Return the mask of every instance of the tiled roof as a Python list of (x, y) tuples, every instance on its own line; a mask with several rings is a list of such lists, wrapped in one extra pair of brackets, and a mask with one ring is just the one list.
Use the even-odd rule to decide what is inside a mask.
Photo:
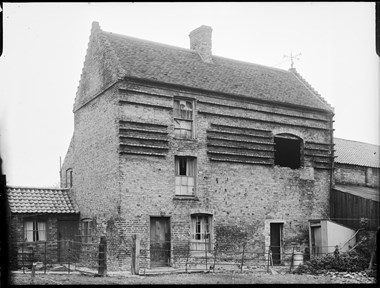
[(60, 189), (38, 188), (16, 187), (7, 187), (8, 198), (10, 209), (12, 213), (79, 213), (79, 211), (70, 195), (68, 189)]
[(337, 190), (341, 192), (348, 193), (353, 195), (358, 196), (375, 201), (380, 202), (379, 195), (379, 189), (366, 187), (361, 186), (347, 185), (335, 185), (334, 189)]
[(293, 69), (289, 71), (225, 58), (217, 56), (212, 56), (212, 63), (204, 63), (196, 51), (158, 43), (127, 36), (102, 31), (95, 21), (93, 27), (103, 40), (103, 44), (112, 51), (119, 72), (126, 77), (132, 77), (195, 88), (217, 92), (245, 96), (257, 99), (297, 105), (305, 107), (315, 108), (333, 112), (333, 108)]
[(336, 163), (348, 164), (369, 167), (380, 168), (380, 163), (379, 159), (380, 151), (380, 146), (361, 142), (343, 139), (338, 138), (334, 138), (335, 149)]

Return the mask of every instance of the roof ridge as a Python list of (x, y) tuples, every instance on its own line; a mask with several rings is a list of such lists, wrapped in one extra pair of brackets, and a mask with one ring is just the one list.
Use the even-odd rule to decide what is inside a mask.
[[(125, 35), (117, 33), (102, 30), (103, 34), (108, 34), (111, 36), (115, 35), (116, 36), (127, 38), (138, 41), (140, 41), (166, 47), (169, 48), (177, 49), (189, 52), (198, 54), (198, 52), (192, 49), (173, 45), (154, 41), (140, 38), (128, 35)], [(247, 61), (230, 58), (223, 56), (212, 54), (213, 59), (214, 57), (233, 62), (237, 62), (251, 65), (258, 66), (272, 70), (280, 71), (285, 73), (289, 73), (289, 71), (283, 69), (270, 66), (262, 64), (255, 63)]]
[(297, 78), (300, 82), (304, 84), (306, 88), (310, 90), (315, 96), (317, 96), (320, 101), (325, 104), (334, 112), (334, 108), (319, 94), (317, 90), (313, 88), (307, 80), (302, 77), (298, 71), (294, 68), (290, 68), (289, 71), (289, 72)]
[(64, 191), (68, 191), (71, 189), (69, 188), (50, 188), (44, 187), (46, 188), (41, 187), (37, 187), (23, 186), (6, 185), (6, 188), (13, 189), (30, 189), (47, 190), (51, 190)]
[(346, 141), (355, 142), (364, 144), (369, 145), (380, 147), (380, 145), (376, 144), (368, 143), (369, 142), (364, 142), (356, 140), (346, 139), (338, 137), (334, 137), (334, 139), (336, 139)]

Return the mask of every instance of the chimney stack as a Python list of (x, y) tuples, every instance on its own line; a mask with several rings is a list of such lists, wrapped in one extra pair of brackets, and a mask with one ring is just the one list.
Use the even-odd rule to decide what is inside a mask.
[(212, 47), (211, 40), (212, 28), (208, 26), (203, 25), (189, 33), (190, 41), (190, 49), (197, 51), (200, 56), (204, 62), (208, 63), (212, 63), (212, 53), (211, 49)]

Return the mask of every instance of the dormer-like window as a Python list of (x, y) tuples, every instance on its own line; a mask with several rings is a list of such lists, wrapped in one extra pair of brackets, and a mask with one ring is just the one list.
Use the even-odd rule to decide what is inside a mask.
[(174, 129), (175, 137), (178, 138), (188, 139), (192, 139), (194, 135), (193, 123), (194, 115), (194, 100), (178, 99), (174, 99), (174, 123), (175, 125)]
[(297, 169), (301, 167), (302, 159), (302, 143), (303, 143), (302, 139), (296, 136), (289, 134), (279, 134), (274, 136), (275, 148), (275, 160), (274, 164), (283, 167), (288, 167), (292, 169)]

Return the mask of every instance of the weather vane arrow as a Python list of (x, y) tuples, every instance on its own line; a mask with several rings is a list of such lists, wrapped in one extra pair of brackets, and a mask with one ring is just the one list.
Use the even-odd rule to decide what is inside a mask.
[(294, 60), (299, 60), (299, 56), (303, 55), (300, 53), (296, 54), (298, 55), (293, 55), (291, 51), (290, 54), (291, 55), (284, 55), (283, 58), (290, 58), (291, 62), (291, 68), (293, 68), (294, 62)]

